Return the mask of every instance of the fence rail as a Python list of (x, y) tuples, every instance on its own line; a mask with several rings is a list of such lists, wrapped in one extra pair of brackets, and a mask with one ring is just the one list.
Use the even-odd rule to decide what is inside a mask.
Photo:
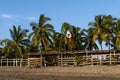
[(0, 59), (0, 66), (26, 66), (27, 65), (28, 59)]

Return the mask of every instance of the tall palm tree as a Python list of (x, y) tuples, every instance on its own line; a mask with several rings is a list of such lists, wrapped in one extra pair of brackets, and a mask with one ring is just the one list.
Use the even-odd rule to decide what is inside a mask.
[(120, 50), (120, 19), (118, 19), (115, 24), (115, 27), (113, 27), (113, 31), (115, 31), (113, 33), (114, 37), (113, 38), (114, 40), (113, 41), (114, 47), (118, 50)]
[(114, 33), (113, 35), (114, 31), (114, 27), (116, 26), (116, 22), (117, 18), (115, 18), (110, 15), (106, 16), (104, 16), (104, 19), (103, 17), (105, 24), (104, 28), (105, 36), (105, 45), (108, 46), (108, 50), (112, 49), (112, 47), (114, 47), (113, 43), (112, 43), (114, 40)]
[(44, 50), (48, 50), (50, 46), (51, 44), (52, 46), (52, 38), (53, 36), (52, 35), (54, 31), (54, 27), (50, 24), (46, 22), (52, 19), (49, 19), (51, 18), (46, 17), (42, 14), (41, 16), (40, 14), (39, 21), (38, 23), (33, 22), (29, 25), (33, 28), (31, 29), (34, 31), (29, 34), (29, 38), (31, 38), (32, 44), (31, 45), (35, 46), (33, 47), (38, 47), (40, 51), (41, 49), (43, 51)]
[(4, 49), (7, 49), (7, 52), (12, 51), (15, 53), (16, 53), (16, 57), (24, 57), (24, 52), (23, 51), (25, 50), (26, 46), (28, 43), (29, 42), (27, 38), (26, 39), (28, 30), (26, 29), (22, 29), (21, 26), (17, 26), (19, 27), (17, 29), (15, 25), (13, 25), (13, 29), (10, 29), (11, 39), (12, 40), (8, 39), (4, 39), (0, 42), (2, 43), (6, 43), (8, 45), (4, 46)]
[(93, 35), (92, 40), (93, 38), (93, 44), (97, 39), (99, 43), (102, 50), (102, 42), (105, 41), (105, 35), (106, 33), (110, 33), (111, 31), (112, 25), (112, 21), (113, 19), (111, 15), (105, 16), (107, 15), (97, 15), (99, 16), (95, 16), (95, 22), (91, 22), (87, 25), (93, 26), (89, 28), (93, 29), (93, 33), (94, 31)]

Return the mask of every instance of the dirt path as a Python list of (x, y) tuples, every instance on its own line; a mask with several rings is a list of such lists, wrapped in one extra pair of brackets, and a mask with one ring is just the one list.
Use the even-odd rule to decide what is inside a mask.
[(120, 80), (120, 66), (91, 66), (93, 67), (89, 66), (84, 66), (86, 67), (48, 67), (33, 69), (29, 69), (26, 67), (0, 67), (0, 80)]

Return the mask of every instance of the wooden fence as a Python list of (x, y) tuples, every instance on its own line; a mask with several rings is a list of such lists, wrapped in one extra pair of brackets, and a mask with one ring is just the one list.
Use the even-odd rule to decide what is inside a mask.
[[(93, 55), (83, 56), (83, 59), (82, 57), (80, 64), (79, 62), (78, 66), (81, 65), (107, 65), (116, 64), (120, 64), (120, 53), (115, 53), (117, 54), (111, 53), (113, 54), (109, 53), (111, 54), (103, 54)], [(39, 67), (43, 66), (43, 63), (45, 67), (46, 62), (45, 62), (44, 58), (40, 57), (42, 58), (35, 58), (21, 59), (0, 59), (0, 66), (27, 66), (31, 68), (38, 67)], [(77, 66), (76, 63), (77, 63), (75, 59), (75, 57), (65, 57), (67, 58), (63, 57), (64, 58), (58, 57), (57, 61), (58, 59), (58, 66)]]
[(0, 66), (26, 66), (28, 61), (27, 59), (0, 59)]
[(83, 57), (79, 63), (78, 65), (77, 62), (75, 59), (75, 57), (69, 57), (65, 58), (63, 57), (64, 58), (59, 58), (58, 56), (58, 66), (72, 66), (70, 65), (75, 66), (79, 65), (78, 66), (93, 65), (109, 65), (120, 64), (120, 54), (118, 53), (112, 53), (108, 54), (99, 54), (95, 55), (97, 54), (94, 55), (82, 56)]
[[(111, 65), (111, 64), (120, 64), (120, 54), (103, 54), (103, 55), (92, 55), (92, 56), (83, 56), (83, 62), (81, 64), (83, 65), (104, 65), (105, 64), (105, 65), (108, 65), (109, 64)], [(94, 56), (94, 58), (92, 56)], [(96, 56), (96, 57), (95, 57)]]

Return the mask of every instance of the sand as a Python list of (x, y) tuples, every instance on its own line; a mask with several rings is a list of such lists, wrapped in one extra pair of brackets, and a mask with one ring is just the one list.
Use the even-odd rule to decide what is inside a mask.
[(30, 69), (27, 67), (0, 67), (0, 80), (120, 80), (120, 65), (116, 65), (114, 66), (91, 66), (75, 67), (44, 67), (32, 69)]

